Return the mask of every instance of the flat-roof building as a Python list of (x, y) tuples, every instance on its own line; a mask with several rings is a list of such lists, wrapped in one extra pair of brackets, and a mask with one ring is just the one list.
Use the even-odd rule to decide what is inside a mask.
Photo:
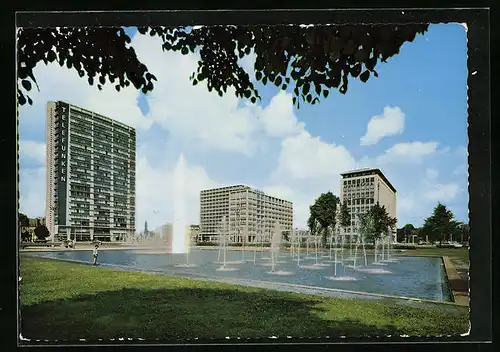
[(209, 241), (216, 239), (220, 232), (222, 219), (226, 217), (231, 242), (250, 242), (270, 239), (276, 222), (281, 226), (282, 230), (291, 233), (293, 228), (293, 206), (292, 202), (268, 195), (261, 191), (244, 185), (236, 185), (200, 191), (200, 235), (203, 240)]
[(119, 240), (135, 233), (136, 175), (136, 130), (122, 123), (96, 113), (64, 102), (47, 102), (46, 149), (47, 172), (46, 207), (46, 217), (48, 230), (58, 239), (73, 238), (80, 240), (90, 240), (97, 239), (105, 241)]
[(356, 216), (366, 212), (377, 203), (385, 207), (389, 216), (396, 217), (396, 199), (397, 191), (380, 169), (374, 168), (363, 168), (342, 173), (340, 198), (342, 202), (346, 202), (351, 216), (351, 226), (346, 229), (347, 233), (357, 232), (359, 225), (359, 218)]

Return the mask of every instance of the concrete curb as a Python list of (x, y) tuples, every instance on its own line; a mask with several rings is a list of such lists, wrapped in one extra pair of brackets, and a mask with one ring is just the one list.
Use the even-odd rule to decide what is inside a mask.
[(463, 306), (469, 306), (469, 299), (468, 292), (464, 292), (463, 288), (461, 287), (460, 282), (464, 281), (458, 274), (457, 270), (452, 262), (448, 256), (444, 256), (442, 257), (445, 269), (445, 272), (448, 278), (452, 292), (452, 294), (455, 304)]

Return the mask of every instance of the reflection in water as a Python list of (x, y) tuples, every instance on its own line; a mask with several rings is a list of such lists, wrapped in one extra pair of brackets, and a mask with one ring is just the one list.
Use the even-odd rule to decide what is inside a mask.
[[(191, 275), (217, 279), (222, 277), (234, 280), (238, 279), (259, 280), (280, 283), (299, 284), (303, 285), (372, 293), (419, 298), (440, 301), (451, 301), (451, 295), (441, 258), (421, 257), (401, 257), (397, 263), (387, 262), (385, 266), (376, 265), (358, 266), (354, 269), (346, 265), (341, 269), (337, 268), (337, 276), (335, 276), (334, 263), (328, 266), (324, 260), (315, 266), (315, 258), (308, 260), (303, 257), (299, 267), (294, 260), (279, 260), (274, 273), (270, 275), (270, 260), (265, 260), (257, 256), (257, 262), (241, 262), (241, 252), (228, 250), (226, 261), (234, 264), (221, 270), (222, 264), (213, 262), (217, 255), (217, 250), (203, 250), (195, 249), (191, 251), (189, 262), (197, 267), (175, 267), (182, 264), (186, 264), (185, 254), (146, 254), (131, 250), (124, 250), (100, 251), (99, 260), (103, 265), (110, 264), (131, 267), (135, 270), (152, 271), (164, 273), (171, 275)], [(56, 259), (82, 261), (92, 264), (92, 251), (41, 252), (33, 254)], [(293, 256), (288, 253), (282, 253), (282, 257)], [(368, 259), (369, 263), (373, 261), (373, 257)]]

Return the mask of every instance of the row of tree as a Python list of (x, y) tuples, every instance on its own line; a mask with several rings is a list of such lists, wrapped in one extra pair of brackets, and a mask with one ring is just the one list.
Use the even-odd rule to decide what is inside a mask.
[[(323, 245), (326, 245), (328, 233), (338, 227), (344, 230), (351, 225), (352, 217), (345, 202), (341, 203), (339, 198), (331, 192), (327, 192), (320, 195), (310, 207), (310, 215), (308, 219), (308, 227), (312, 235), (321, 235)], [(367, 212), (359, 215), (359, 225), (358, 232), (363, 234), (366, 240), (374, 244), (376, 240), (389, 233), (395, 229), (397, 219), (390, 217), (385, 207), (380, 205), (378, 202)]]
[[(444, 205), (438, 202), (431, 216), (426, 218), (422, 227), (417, 228), (411, 224), (407, 224), (403, 227), (397, 230), (397, 242), (411, 242), (415, 237), (421, 241), (432, 242), (459, 241), (463, 243), (469, 241), (469, 225), (454, 219), (453, 213)], [(311, 234), (322, 236), (322, 244), (326, 245), (329, 231), (338, 228), (345, 230), (351, 225), (352, 217), (346, 203), (341, 203), (340, 199), (330, 191), (320, 195), (310, 207), (310, 214), (307, 224)], [(365, 213), (359, 215), (358, 233), (362, 234), (368, 243), (372, 243), (395, 230), (397, 219), (390, 216), (385, 207), (378, 202)]]
[[(39, 218), (36, 219), (31, 219), (26, 215), (22, 213), (19, 213), (19, 225), (21, 240), (24, 241), (31, 241), (33, 233), (38, 239), (43, 240), (50, 236), (50, 232), (44, 224), (42, 224)], [(35, 220), (36, 222), (35, 226), (31, 226), (32, 220)]]
[(465, 243), (469, 241), (470, 233), (469, 224), (455, 220), (454, 214), (444, 205), (438, 202), (431, 215), (425, 219), (423, 226), (419, 228), (411, 224), (407, 224), (397, 230), (397, 237), (399, 242), (414, 242), (415, 237), (418, 241), (433, 242), (459, 241), (457, 242)]

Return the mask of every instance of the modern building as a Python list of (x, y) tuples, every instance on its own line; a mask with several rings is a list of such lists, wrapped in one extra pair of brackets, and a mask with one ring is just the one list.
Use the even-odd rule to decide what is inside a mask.
[(222, 220), (225, 216), (227, 221), (226, 225), (230, 235), (230, 242), (248, 242), (269, 240), (277, 222), (284, 231), (292, 232), (293, 226), (293, 206), (292, 202), (267, 195), (263, 192), (244, 185), (236, 185), (200, 191), (200, 233), (203, 241), (213, 241), (221, 231)]
[(191, 242), (193, 245), (200, 241), (201, 241), (200, 229), (200, 225), (196, 224), (192, 224), (188, 226), (188, 231), (190, 236)]
[[(386, 208), (388, 214), (392, 217), (396, 217), (396, 190), (380, 169), (370, 168), (365, 168), (349, 171), (341, 174), (341, 202), (346, 202), (351, 216), (351, 226), (346, 229), (346, 233), (356, 233), (359, 226), (359, 215), (365, 213), (373, 206), (378, 203)], [(394, 228), (394, 237), (396, 233)]]
[(135, 233), (136, 173), (136, 134), (135, 129), (115, 120), (64, 102), (59, 101), (47, 103), (46, 148), (47, 181), (46, 202), (46, 220), (49, 231), (57, 239), (93, 240), (110, 241), (120, 240)]

